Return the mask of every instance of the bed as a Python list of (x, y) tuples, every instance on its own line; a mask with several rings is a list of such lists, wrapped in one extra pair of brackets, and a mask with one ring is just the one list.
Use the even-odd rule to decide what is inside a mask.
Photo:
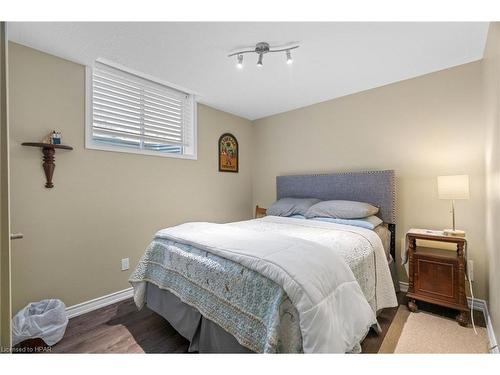
[(278, 353), (360, 352), (360, 344), (371, 327), (377, 327), (376, 315), (381, 309), (396, 306), (397, 302), (389, 265), (394, 256), (395, 209), (394, 194), (394, 171), (363, 172), (292, 176), (278, 176), (276, 180), (277, 198), (290, 197), (302, 198), (311, 197), (323, 200), (350, 200), (370, 203), (379, 207), (378, 215), (384, 222), (384, 229), (372, 230), (346, 225), (296, 218), (269, 216), (258, 219), (224, 224), (202, 223), (188, 223), (160, 230), (146, 250), (130, 279), (134, 292), (134, 300), (139, 308), (145, 305), (165, 318), (179, 333), (190, 341), (189, 351), (231, 353), (240, 352)]

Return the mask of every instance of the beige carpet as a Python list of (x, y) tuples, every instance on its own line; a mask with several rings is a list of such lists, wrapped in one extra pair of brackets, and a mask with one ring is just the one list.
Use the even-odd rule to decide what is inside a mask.
[(482, 327), (476, 327), (479, 335), (475, 335), (474, 331), (471, 327), (462, 327), (454, 320), (424, 312), (410, 313), (406, 306), (400, 306), (388, 331), (380, 348), (379, 353), (488, 353), (488, 341), (486, 329)]

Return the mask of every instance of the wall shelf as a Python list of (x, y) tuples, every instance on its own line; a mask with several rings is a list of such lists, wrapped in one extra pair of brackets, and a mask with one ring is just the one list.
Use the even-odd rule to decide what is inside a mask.
[(25, 142), (21, 144), (24, 146), (37, 147), (42, 149), (43, 157), (43, 166), (45, 173), (46, 179), (45, 188), (52, 188), (53, 186), (52, 179), (55, 167), (55, 157), (54, 157), (56, 149), (73, 150), (73, 147), (67, 145), (59, 144), (53, 144), (33, 142)]

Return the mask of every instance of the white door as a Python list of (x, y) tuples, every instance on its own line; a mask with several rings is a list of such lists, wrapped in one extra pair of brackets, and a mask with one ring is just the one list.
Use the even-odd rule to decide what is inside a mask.
[(9, 135), (8, 128), (8, 52), (7, 54), (8, 44), (6, 34), (6, 26), (5, 22), (0, 22), (0, 163), (1, 167), (0, 172), (0, 277), (0, 353), (10, 351), (11, 343), (11, 306), (10, 263), (10, 243), (11, 239), (10, 228), (9, 189), (9, 154), (8, 139)]

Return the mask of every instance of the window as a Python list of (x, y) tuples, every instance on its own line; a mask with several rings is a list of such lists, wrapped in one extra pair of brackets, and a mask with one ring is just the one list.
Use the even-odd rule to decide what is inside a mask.
[(92, 70), (87, 69), (87, 110), (86, 133), (86, 147), (94, 149), (196, 159), (196, 120), (194, 95), (173, 88), (144, 76), (126, 70), (114, 64), (98, 60)]

